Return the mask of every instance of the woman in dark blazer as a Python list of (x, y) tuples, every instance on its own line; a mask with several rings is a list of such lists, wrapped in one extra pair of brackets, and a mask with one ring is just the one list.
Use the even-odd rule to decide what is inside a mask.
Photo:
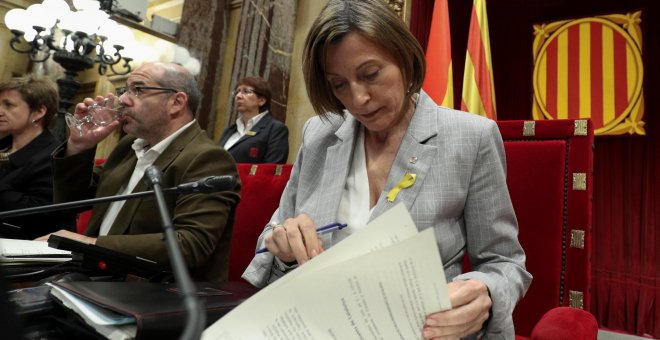
[(288, 155), (288, 128), (281, 122), (273, 118), (268, 111), (271, 97), (270, 87), (266, 81), (259, 77), (247, 77), (238, 81), (236, 89), (232, 94), (236, 109), (240, 114), (236, 122), (224, 130), (221, 138), (220, 143), (234, 158), (237, 163), (286, 163)]
[[(58, 102), (58, 91), (55, 83), (48, 78), (29, 75), (24, 77), (14, 78), (0, 85), (0, 133), (6, 136), (0, 140), (0, 212), (52, 204), (53, 189), (50, 162), (50, 155), (59, 143), (46, 127), (57, 110)], [(11, 218), (0, 219), (0, 236), (7, 238), (33, 239), (44, 234), (61, 229), (73, 230), (74, 218), (72, 213), (55, 212), (51, 213), (18, 216)]]

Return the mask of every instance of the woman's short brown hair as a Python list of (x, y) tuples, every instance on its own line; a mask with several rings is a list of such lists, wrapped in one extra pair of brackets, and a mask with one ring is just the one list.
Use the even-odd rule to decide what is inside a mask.
[(15, 90), (19, 92), (24, 100), (28, 105), (31, 113), (44, 107), (46, 108), (46, 113), (41, 121), (43, 127), (47, 127), (53, 117), (58, 111), (58, 105), (59, 101), (58, 88), (54, 81), (47, 77), (30, 74), (25, 76), (13, 78), (1, 84), (0, 85), (0, 92)]
[(316, 113), (320, 115), (331, 113), (343, 115), (344, 106), (333, 94), (325, 73), (326, 55), (327, 50), (330, 45), (338, 42), (350, 32), (356, 32), (360, 34), (389, 51), (401, 70), (405, 86), (408, 90), (406, 96), (406, 101), (420, 90), (424, 79), (426, 63), (424, 53), (416, 38), (410, 33), (406, 25), (383, 0), (330, 0), (313, 23), (306, 39), (303, 54), (303, 72), (309, 98)]
[(243, 78), (237, 81), (237, 87), (240, 85), (248, 86), (252, 87), (257, 95), (265, 98), (266, 100), (264, 104), (259, 107), (261, 113), (266, 110), (269, 110), (270, 106), (271, 96), (272, 96), (270, 87), (267, 81), (260, 77), (254, 76), (249, 77)]

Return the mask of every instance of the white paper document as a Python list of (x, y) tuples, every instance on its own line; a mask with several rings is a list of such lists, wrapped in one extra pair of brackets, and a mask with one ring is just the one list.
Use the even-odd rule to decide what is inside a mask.
[(23, 263), (28, 262), (61, 262), (71, 260), (71, 253), (72, 252), (49, 247), (47, 242), (40, 241), (13, 239), (0, 238), (0, 262), (19, 262)]
[(136, 318), (120, 314), (78, 297), (52, 284), (51, 295), (62, 303), (66, 307), (78, 314), (88, 325), (92, 327), (99, 333), (108, 339), (117, 340), (130, 340), (135, 339), (137, 332), (137, 327)]
[(432, 228), (418, 232), (404, 206), (397, 205), (361, 230), (265, 288), (206, 329), (202, 336), (204, 340), (227, 339), (233, 340), (250, 339), (282, 340), (287, 339), (422, 339), (422, 330), (426, 315), (451, 308), (442, 264)]

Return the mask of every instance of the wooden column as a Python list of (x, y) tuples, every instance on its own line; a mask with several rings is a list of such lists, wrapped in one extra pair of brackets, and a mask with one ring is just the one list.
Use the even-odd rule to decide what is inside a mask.
[(223, 62), (222, 57), (226, 42), (227, 18), (227, 7), (228, 0), (186, 0), (184, 4), (178, 37), (178, 44), (188, 49), (191, 55), (200, 60), (201, 64), (201, 71), (197, 77), (202, 97), (197, 114), (200, 125), (211, 137), (216, 114), (216, 95), (220, 80), (220, 69)]
[[(270, 85), (272, 92), (271, 106), (270, 110), (274, 117), (284, 122), (286, 117), (288, 89), (289, 85), (291, 58), (293, 47), (295, 21), (297, 4), (297, 0), (243, 0), (240, 24), (236, 46), (236, 50), (230, 88), (235, 88), (237, 80), (249, 76), (259, 76), (265, 79)], [(236, 113), (232, 106), (227, 106), (226, 123), (236, 121)]]

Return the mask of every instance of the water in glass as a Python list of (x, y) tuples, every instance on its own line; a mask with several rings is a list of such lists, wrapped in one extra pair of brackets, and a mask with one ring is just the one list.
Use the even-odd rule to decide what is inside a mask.
[(67, 113), (65, 118), (69, 126), (76, 129), (82, 135), (84, 125), (90, 125), (90, 127), (97, 126), (106, 126), (121, 117), (123, 113), (124, 107), (120, 102), (118, 96), (105, 98), (102, 102), (98, 102), (88, 107), (86, 114), (83, 116), (74, 116), (73, 114)]

